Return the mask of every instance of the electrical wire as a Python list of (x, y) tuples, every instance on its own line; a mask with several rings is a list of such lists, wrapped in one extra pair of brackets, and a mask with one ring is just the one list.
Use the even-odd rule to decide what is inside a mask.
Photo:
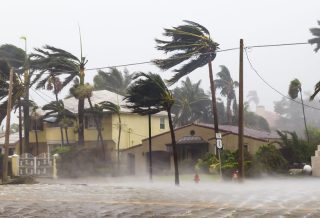
[[(303, 106), (317, 110), (319, 110), (320, 112), (320, 108), (315, 107), (307, 104), (302, 104), (302, 102), (296, 100), (289, 97), (281, 92), (275, 88), (262, 77), (255, 68), (252, 63), (247, 52), (247, 48), (249, 47), (245, 47), (244, 52), (245, 50), (246, 57), (250, 67), (263, 82), (270, 88), (276, 92), (283, 97), (298, 104), (303, 105)], [(285, 44), (288, 45), (290, 44)]]

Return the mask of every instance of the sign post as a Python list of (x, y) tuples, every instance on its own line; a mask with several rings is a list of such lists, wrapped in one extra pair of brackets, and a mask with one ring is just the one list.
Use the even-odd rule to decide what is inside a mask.
[(220, 178), (222, 181), (222, 167), (221, 154), (220, 154), (223, 147), (221, 133), (216, 133), (216, 145), (218, 153), (219, 164)]

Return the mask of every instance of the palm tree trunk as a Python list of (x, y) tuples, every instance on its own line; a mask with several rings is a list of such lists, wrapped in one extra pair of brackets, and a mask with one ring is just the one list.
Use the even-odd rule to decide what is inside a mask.
[(68, 132), (68, 127), (65, 127), (65, 133), (66, 137), (67, 145), (69, 145)]
[(35, 131), (36, 145), (36, 155), (39, 155), (39, 144), (38, 140), (37, 127), (37, 118), (35, 115), (35, 130), (33, 131)]
[[(63, 131), (63, 127), (60, 126), (61, 143), (63, 147), (64, 145), (64, 140)], [(58, 95), (56, 90), (56, 86), (54, 82), (55, 97), (56, 99), (57, 104), (59, 102)], [(59, 116), (59, 113), (58, 114)]]
[(151, 132), (151, 115), (149, 112), (148, 117), (148, 124), (149, 124), (148, 128), (149, 132), (148, 130), (149, 134), (149, 179), (151, 183), (152, 181), (152, 147)]
[(228, 96), (227, 99), (227, 122), (230, 126), (232, 123), (231, 116), (232, 118), (231, 109), (231, 100)]
[(308, 144), (310, 144), (310, 140), (308, 131), (307, 126), (305, 112), (304, 106), (304, 102), (302, 97), (302, 93), (300, 90), (300, 95), (302, 104), (302, 108), (303, 112), (304, 122), (306, 133)]
[[(78, 103), (78, 115), (79, 121), (78, 138), (78, 144), (80, 145), (84, 145), (84, 123), (83, 125), (84, 119), (84, 98), (79, 98)], [(80, 82), (79, 80), (79, 85), (84, 85), (84, 80), (85, 72), (84, 74), (84, 69), (81, 65), (79, 75)]]
[(23, 108), (24, 120), (24, 144), (25, 148), (28, 147), (29, 147), (29, 138), (30, 124), (30, 120), (29, 97), (29, 75), (28, 70), (25, 70), (24, 75), (24, 84), (26, 88), (25, 89), (25, 97), (24, 95), (25, 104)]
[[(99, 136), (102, 148), (103, 156), (104, 160), (106, 160), (105, 148), (104, 143), (103, 137), (102, 134), (100, 125), (98, 121), (98, 120), (94, 114), (93, 115), (94, 121), (97, 129), (98, 135)], [(90, 96), (89, 98), (88, 96), (88, 100), (91, 110), (92, 112), (93, 110), (93, 106), (91, 100)]]
[(80, 98), (78, 101), (78, 120), (79, 124), (78, 135), (78, 144), (80, 145), (84, 145), (84, 121), (83, 123), (84, 119), (84, 99)]
[(23, 153), (23, 149), (22, 134), (22, 113), (21, 106), (22, 108), (21, 103), (21, 98), (19, 98), (18, 102), (19, 100), (19, 145), (20, 155), (24, 154)]
[(215, 86), (213, 78), (212, 65), (211, 61), (210, 59), (208, 63), (209, 71), (210, 85), (212, 101), (212, 110), (214, 121), (214, 127), (215, 133), (217, 133), (219, 132), (218, 123), (218, 117), (217, 108), (216, 99), (215, 90)]
[(118, 140), (117, 151), (117, 161), (118, 173), (120, 169), (120, 147), (121, 131), (122, 131), (121, 124), (121, 119), (120, 114), (118, 114), (119, 126)]
[(173, 153), (174, 165), (175, 181), (175, 185), (179, 186), (179, 177), (178, 160), (176, 147), (176, 143), (174, 130), (172, 121), (171, 112), (171, 108), (168, 108), (167, 110), (169, 122), (170, 132), (171, 134), (172, 146)]

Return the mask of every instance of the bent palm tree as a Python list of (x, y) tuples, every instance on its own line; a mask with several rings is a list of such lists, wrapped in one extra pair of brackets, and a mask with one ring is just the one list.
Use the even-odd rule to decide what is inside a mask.
[(217, 73), (218, 79), (215, 80), (216, 88), (221, 90), (220, 93), (221, 95), (226, 97), (227, 99), (227, 103), (226, 107), (227, 113), (227, 120), (228, 124), (232, 124), (232, 114), (231, 105), (232, 101), (236, 100), (235, 87), (236, 89), (239, 85), (239, 83), (238, 82), (233, 80), (227, 67), (226, 67), (222, 65), (221, 67), (221, 71)]
[(163, 35), (172, 38), (168, 41), (156, 39), (157, 46), (156, 48), (165, 52), (165, 53), (174, 52), (169, 58), (154, 60), (154, 62), (161, 70), (168, 70), (184, 62), (188, 62), (179, 68), (174, 70), (175, 74), (168, 82), (172, 84), (176, 82), (184, 76), (190, 73), (196, 69), (208, 64), (209, 70), (209, 75), (211, 90), (212, 104), (212, 108), (214, 119), (214, 124), (215, 132), (219, 133), (215, 89), (215, 84), (213, 78), (212, 66), (211, 62), (216, 58), (216, 51), (218, 48), (219, 44), (213, 41), (208, 30), (203, 26), (194, 22), (185, 20), (186, 25), (182, 25), (169, 29), (165, 29)]
[[(57, 103), (59, 100), (58, 95), (60, 92), (62, 88), (62, 84), (59, 78), (55, 73), (51, 72), (49, 72), (48, 76), (46, 76), (39, 81), (36, 86), (36, 89), (44, 88), (48, 90), (52, 90), (54, 95), (55, 95), (56, 101)], [(64, 145), (63, 127), (61, 125), (60, 127), (60, 132), (62, 145)], [(41, 74), (40, 72), (39, 76), (36, 77), (33, 82), (35, 82), (39, 80), (43, 73)]]
[(117, 166), (119, 170), (120, 162), (120, 155), (119, 157), (120, 147), (121, 131), (122, 131), (121, 126), (121, 116), (120, 114), (121, 110), (120, 106), (113, 103), (109, 101), (102, 101), (104, 102), (100, 102), (99, 105), (102, 109), (105, 109), (110, 111), (116, 114), (117, 114), (118, 118), (119, 126), (118, 138), (117, 147)]
[(123, 72), (120, 71), (116, 68), (111, 68), (108, 72), (102, 71), (103, 70), (98, 71), (98, 75), (95, 76), (93, 80), (94, 80), (94, 90), (106, 90), (125, 96), (128, 87), (132, 81), (133, 75), (135, 74), (129, 74), (129, 72), (126, 68)]
[(292, 99), (296, 99), (298, 97), (298, 93), (300, 93), (300, 97), (302, 105), (303, 116), (304, 120), (305, 129), (308, 142), (309, 144), (310, 142), (309, 135), (307, 127), (306, 117), (305, 114), (304, 103), (302, 95), (302, 90), (300, 81), (297, 79), (295, 79), (290, 82), (288, 93), (289, 95)]
[(173, 96), (171, 92), (167, 87), (162, 79), (158, 74), (154, 74), (150, 73), (148, 74), (142, 73), (138, 73), (135, 78), (139, 78), (133, 85), (129, 87), (127, 101), (132, 104), (128, 104), (128, 107), (134, 109), (132, 110), (144, 114), (150, 114), (150, 111), (154, 112), (163, 111), (167, 111), (171, 136), (174, 164), (175, 180), (175, 184), (179, 186), (179, 179), (178, 160), (177, 156), (175, 135), (173, 125), (171, 113), (172, 107), (174, 103)]
[[(35, 53), (31, 54), (31, 58), (33, 65), (33, 69), (37, 70), (39, 73), (32, 82), (36, 83), (41, 77), (45, 76), (45, 72), (49, 72), (49, 75), (41, 81), (47, 81), (49, 77), (53, 76), (58, 77), (64, 75), (66, 76), (62, 82), (61, 89), (62, 89), (67, 85), (71, 83), (74, 79), (79, 78), (79, 85), (84, 86), (85, 70), (85, 66), (87, 62), (86, 58), (82, 56), (82, 47), (81, 50), (81, 57), (79, 58), (68, 52), (62, 49), (56, 48), (52, 46), (47, 45), (42, 48), (37, 48)], [(80, 97), (78, 100), (78, 120), (79, 124), (78, 133), (78, 144), (83, 146), (84, 142), (84, 127), (83, 123), (84, 119), (84, 98)]]

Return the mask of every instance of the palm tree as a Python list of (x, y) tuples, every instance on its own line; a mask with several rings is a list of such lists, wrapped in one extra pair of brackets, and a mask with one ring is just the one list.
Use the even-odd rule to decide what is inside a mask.
[(142, 73), (138, 73), (135, 78), (140, 78), (133, 85), (129, 87), (128, 92), (127, 99), (126, 97), (128, 103), (127, 107), (133, 109), (133, 111), (142, 114), (148, 114), (155, 113), (161, 111), (167, 111), (171, 136), (173, 153), (174, 164), (175, 180), (175, 184), (179, 186), (179, 179), (178, 160), (177, 156), (175, 135), (173, 125), (171, 113), (172, 113), (172, 108), (174, 101), (172, 93), (167, 87), (162, 79), (158, 74), (154, 74), (150, 73), (148, 74)]
[(175, 114), (174, 122), (176, 126), (182, 126), (195, 121), (199, 120), (203, 120), (204, 115), (208, 113), (208, 106), (210, 107), (211, 102), (208, 96), (200, 86), (201, 82), (200, 80), (196, 83), (192, 83), (188, 76), (184, 82), (183, 80), (181, 86), (174, 89), (173, 94), (175, 102), (172, 108), (172, 113)]
[(118, 138), (117, 147), (117, 165), (119, 171), (120, 163), (120, 147), (121, 131), (122, 131), (121, 126), (122, 125), (121, 121), (121, 117), (120, 112), (121, 114), (121, 108), (120, 106), (109, 101), (102, 101), (104, 102), (100, 102), (99, 105), (102, 109), (108, 110), (116, 114), (117, 114), (118, 118), (119, 126)]
[(221, 66), (221, 71), (217, 73), (218, 79), (215, 80), (216, 88), (221, 90), (220, 93), (221, 95), (226, 97), (227, 99), (227, 103), (226, 107), (227, 113), (227, 120), (228, 124), (232, 124), (232, 114), (231, 105), (232, 101), (236, 100), (235, 87), (236, 89), (239, 85), (239, 83), (238, 82), (233, 80), (227, 67), (222, 65)]
[(211, 39), (209, 31), (203, 26), (194, 22), (185, 20), (186, 25), (182, 25), (168, 29), (164, 29), (164, 36), (171, 37), (169, 41), (156, 39), (157, 49), (166, 52), (164, 53), (176, 52), (167, 59), (162, 59), (154, 60), (154, 62), (161, 70), (168, 70), (184, 62), (189, 61), (178, 69), (174, 69), (175, 75), (168, 81), (171, 85), (184, 76), (190, 73), (196, 69), (208, 64), (209, 70), (209, 75), (211, 90), (212, 104), (212, 108), (214, 119), (214, 123), (215, 133), (219, 132), (216, 100), (215, 91), (215, 84), (213, 78), (212, 66), (211, 62), (216, 58), (216, 51), (218, 48), (219, 44), (215, 42)]
[[(40, 77), (46, 74), (40, 73), (34, 78), (33, 83), (37, 82), (36, 89), (44, 88), (48, 90), (52, 90), (54, 95), (55, 95), (56, 101), (57, 103), (59, 100), (58, 95), (60, 92), (62, 88), (62, 84), (59, 78), (55, 73), (51, 72), (48, 72), (50, 73), (43, 78), (42, 78)], [(64, 145), (63, 127), (61, 125), (60, 127), (60, 132), (62, 145)], [(40, 78), (42, 79), (40, 81)]]
[(71, 89), (70, 87), (70, 93), (77, 99), (87, 99), (89, 103), (90, 107), (90, 108), (89, 112), (92, 114), (96, 127), (98, 134), (98, 136), (100, 139), (103, 155), (104, 160), (106, 160), (106, 156), (105, 149), (104, 141), (102, 133), (102, 129), (99, 121), (96, 115), (97, 114), (95, 109), (92, 103), (91, 99), (93, 88), (89, 83), (87, 83), (83, 85), (79, 84), (75, 84)]
[(129, 74), (129, 72), (126, 68), (123, 72), (120, 71), (116, 68), (112, 68), (107, 72), (100, 70), (98, 71), (98, 75), (95, 76), (93, 80), (94, 82), (94, 90), (106, 90), (125, 96), (128, 87), (132, 81), (133, 75), (135, 74)]
[(56, 122), (59, 122), (60, 127), (63, 128), (64, 128), (66, 137), (67, 144), (69, 144), (68, 133), (68, 127), (73, 124), (73, 119), (74, 121), (75, 117), (73, 113), (66, 109), (65, 110), (64, 104), (62, 100), (58, 100), (60, 101), (53, 101), (47, 104), (42, 107), (42, 110), (47, 111), (48, 111), (44, 116), (44, 118), (51, 117), (53, 116), (57, 118)]
[[(34, 64), (33, 69), (39, 71), (39, 75), (35, 78), (33, 82), (37, 82), (41, 77), (45, 75), (45, 72), (49, 72), (49, 76), (53, 76), (58, 77), (64, 75), (66, 76), (62, 82), (61, 89), (62, 89), (67, 85), (71, 83), (74, 79), (79, 78), (79, 86), (84, 86), (85, 72), (85, 66), (87, 62), (86, 58), (82, 54), (82, 44), (81, 47), (81, 54), (80, 59), (69, 52), (62, 49), (56, 48), (52, 46), (47, 45), (42, 48), (35, 49), (36, 52), (31, 55), (32, 63)], [(84, 119), (84, 98), (79, 96), (78, 101), (78, 120), (79, 124), (78, 133), (78, 144), (83, 146), (84, 142), (84, 127), (83, 123)], [(46, 79), (45, 77), (42, 81)]]
[(297, 79), (295, 79), (290, 82), (288, 93), (289, 95), (292, 99), (296, 99), (298, 97), (298, 93), (300, 93), (300, 97), (302, 105), (303, 116), (304, 118), (304, 122), (308, 143), (310, 143), (308, 130), (307, 127), (305, 112), (304, 107), (304, 102), (302, 96), (302, 89), (300, 81)]

